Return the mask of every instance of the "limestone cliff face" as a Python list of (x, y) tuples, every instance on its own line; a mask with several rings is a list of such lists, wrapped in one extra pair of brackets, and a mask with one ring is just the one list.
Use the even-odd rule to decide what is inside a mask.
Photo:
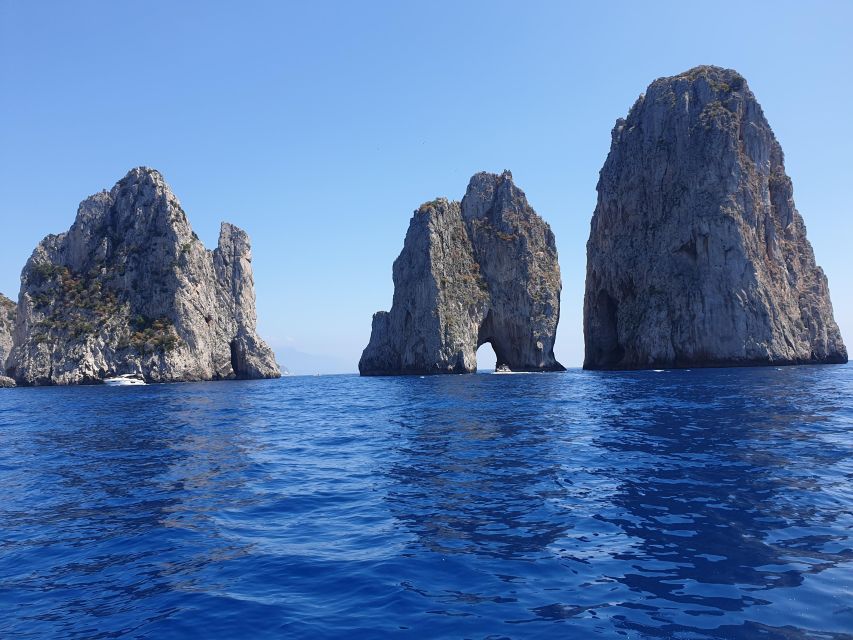
[(14, 302), (0, 294), (0, 376), (5, 376), (5, 365), (12, 348), (12, 337), (16, 311), (16, 306)]
[(826, 276), (818, 266), (792, 195), (792, 182), (785, 172), (782, 150), (744, 79), (736, 71), (700, 66), (680, 75), (655, 81), (613, 129), (611, 149), (600, 175), (597, 203), (587, 247), (588, 260), (584, 310), (585, 368), (644, 368), (846, 362), (848, 356), (833, 316)]
[(217, 249), (208, 252), (192, 230), (180, 204), (159, 172), (145, 168), (133, 169), (108, 192), (97, 193), (81, 203), (74, 223), (67, 233), (46, 237), (36, 248), (22, 272), (13, 351), (9, 363), (9, 372), (22, 384), (83, 384), (122, 373), (141, 373), (149, 382), (274, 377), (280, 374), (272, 352), (256, 334), (253, 279), (248, 235), (231, 225), (223, 222)]
[(374, 314), (371, 339), (358, 365), (361, 375), (463, 373), (476, 371), (476, 350), (482, 343), (491, 343), (499, 364), (517, 371), (564, 370), (552, 353), (559, 315), (560, 275), (554, 236), (547, 224), (530, 207), (523, 192), (514, 185), (509, 171), (499, 175), (481, 173), (474, 176), (461, 203), (439, 199), (423, 205), (413, 214), (402, 251), (393, 266), (394, 294), (391, 311)]

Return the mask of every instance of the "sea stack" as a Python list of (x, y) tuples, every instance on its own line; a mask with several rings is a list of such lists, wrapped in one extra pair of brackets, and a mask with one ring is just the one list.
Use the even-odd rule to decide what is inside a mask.
[(223, 222), (216, 250), (208, 251), (191, 228), (182, 207), (159, 172), (143, 167), (132, 170), (111, 189), (94, 195), (80, 203), (75, 222), (67, 233), (48, 236), (38, 245), (23, 270), (14, 337), (8, 372), (20, 384), (32, 385), (93, 383), (110, 376), (135, 373), (155, 382), (279, 377), (280, 373), (271, 350), (256, 334), (255, 299), (249, 238), (244, 231)]
[(802, 218), (794, 206), (791, 180), (785, 173), (783, 152), (745, 79), (734, 71), (705, 65), (676, 76), (655, 80), (613, 129), (610, 151), (599, 178), (598, 197), (587, 248), (587, 270), (584, 309), (585, 369), (625, 369), (847, 362), (847, 353), (834, 318), (826, 277), (815, 261)]
[(421, 205), (411, 219), (402, 252), (393, 264), (394, 295), (391, 311), (374, 314), (370, 341), (358, 363), (361, 375), (385, 375), (469, 373), (477, 371), (476, 352), (480, 345), (490, 342), (499, 365), (514, 371), (564, 371), (552, 354), (559, 316), (561, 281), (554, 236), (549, 227), (529, 205), (524, 193), (514, 185), (510, 171), (502, 174), (479, 173), (472, 177), (461, 203), (441, 198)]
[(14, 381), (7, 377), (5, 369), (6, 365), (6, 361), (9, 356), (12, 349), (13, 334), (13, 330), (16, 312), (16, 306), (13, 301), (1, 294), (0, 295), (0, 387), (9, 386), (14, 386)]

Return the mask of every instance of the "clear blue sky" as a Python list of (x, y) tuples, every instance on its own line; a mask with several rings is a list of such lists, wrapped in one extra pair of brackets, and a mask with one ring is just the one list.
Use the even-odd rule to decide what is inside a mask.
[(828, 274), (837, 318), (848, 344), (853, 343), (853, 302), (847, 277), (853, 272), (851, 197), (853, 2), (605, 2), (575, 6), (568, 2), (227, 2), (39, 2), (0, 0), (0, 291), (17, 298), (20, 269), (41, 237), (68, 229), (81, 199), (113, 184), (133, 166), (146, 165), (163, 171), (201, 238), (212, 248), (223, 218), (252, 234), (260, 329), (284, 362), (298, 370), (353, 371), (369, 335), (372, 312), (391, 306), (391, 263), (400, 251), (412, 209), (439, 195), (460, 199), (472, 173), (508, 169), (556, 234), (564, 285), (556, 355), (568, 367), (582, 361), (582, 305), (586, 242), (599, 170), (608, 152), (611, 128), (652, 80), (704, 63), (736, 68), (747, 78), (786, 152), (787, 168), (818, 259)]

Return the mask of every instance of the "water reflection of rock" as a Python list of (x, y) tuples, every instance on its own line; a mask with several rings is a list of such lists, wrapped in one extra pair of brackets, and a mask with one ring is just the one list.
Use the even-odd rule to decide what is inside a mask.
[[(804, 377), (819, 379), (823, 372), (759, 370), (721, 371), (691, 372), (698, 384), (684, 384), (688, 372), (671, 372), (654, 379), (652, 373), (624, 375), (625, 385), (609, 379), (604, 399), (611, 412), (599, 422), (602, 432), (596, 441), (609, 460), (597, 473), (618, 483), (609, 507), (598, 516), (605, 522), (618, 526), (630, 542), (618, 552), (620, 574), (609, 576), (644, 597), (649, 610), (625, 617), (624, 627), (653, 634), (665, 627), (669, 633), (694, 629), (695, 616), (727, 614), (721, 625), (736, 623), (729, 637), (747, 637), (735, 627), (758, 622), (801, 626), (801, 620), (787, 618), (786, 589), (803, 585), (808, 577), (850, 561), (850, 549), (833, 545), (832, 525), (842, 514), (819, 480), (823, 474), (838, 462), (838, 450), (825, 447), (820, 434), (822, 429), (821, 404), (828, 400), (814, 392)], [(794, 385), (779, 384), (781, 375), (796, 381)], [(649, 384), (637, 384), (638, 376), (644, 376)], [(779, 388), (788, 388), (790, 395), (779, 395)], [(825, 523), (826, 535), (817, 533)], [(800, 589), (799, 598), (809, 597)]]
[[(399, 416), (403, 439), (396, 451), (397, 459), (388, 472), (392, 483), (386, 499), (395, 518), (417, 537), (418, 544), (430, 551), (442, 554), (475, 554), (505, 559), (517, 559), (540, 554), (564, 532), (564, 525), (554, 515), (552, 498), (561, 491), (555, 480), (560, 465), (553, 455), (549, 430), (554, 426), (550, 417), (530, 405), (525, 384), (510, 384), (488, 376), (471, 376), (461, 383), (457, 377), (428, 379), (429, 395), (422, 398), (412, 396)], [(436, 396), (445, 400), (439, 407), (435, 402)], [(402, 389), (415, 389), (410, 384)]]

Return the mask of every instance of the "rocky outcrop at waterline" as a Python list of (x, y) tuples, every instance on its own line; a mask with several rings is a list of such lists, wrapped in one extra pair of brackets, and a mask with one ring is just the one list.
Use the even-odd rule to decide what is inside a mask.
[(606, 369), (847, 362), (847, 353), (833, 316), (826, 276), (816, 264), (802, 218), (794, 205), (791, 180), (785, 172), (783, 152), (752, 92), (738, 72), (714, 67), (698, 67), (680, 75), (655, 81), (613, 129), (611, 149), (600, 175), (597, 203), (587, 246), (588, 261), (584, 308), (585, 368)]
[(38, 245), (23, 270), (12, 352), (7, 373), (27, 385), (91, 383), (118, 374), (137, 373), (154, 382), (278, 377), (280, 373), (272, 352), (256, 333), (255, 299), (249, 239), (244, 231), (223, 222), (216, 250), (207, 251), (191, 228), (180, 203), (157, 170), (136, 167), (109, 191), (95, 194), (80, 204), (75, 222), (67, 233), (48, 236)]
[(412, 216), (402, 252), (393, 265), (394, 296), (391, 311), (374, 314), (370, 341), (358, 363), (361, 375), (464, 373), (476, 371), (476, 348), (490, 342), (499, 366), (504, 365), (515, 371), (547, 371), (564, 370), (554, 357), (553, 348), (559, 316), (561, 281), (554, 236), (548, 225), (532, 210), (523, 192), (514, 185), (510, 172), (499, 175), (479, 172), (471, 180), (461, 203), (440, 198), (422, 205)]
[(0, 293), (0, 376), (5, 376), (5, 369), (6, 361), (11, 351), (13, 339), (12, 337), (16, 312), (16, 306), (14, 302)]

